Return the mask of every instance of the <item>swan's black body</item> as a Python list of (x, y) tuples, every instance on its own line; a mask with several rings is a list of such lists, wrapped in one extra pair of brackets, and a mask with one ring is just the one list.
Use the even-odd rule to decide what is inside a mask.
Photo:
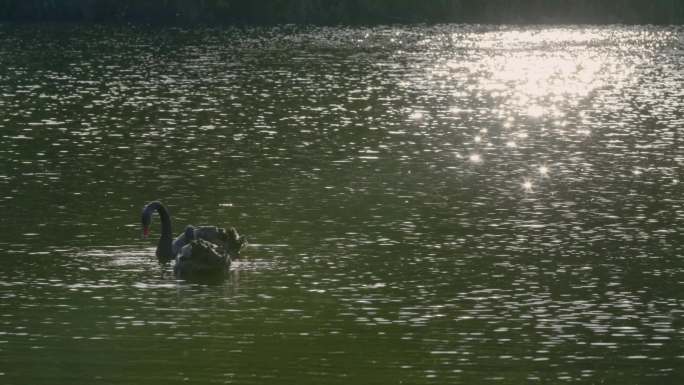
[[(144, 236), (148, 236), (152, 216), (155, 211), (159, 214), (161, 221), (161, 234), (157, 247), (156, 254), (159, 261), (163, 264), (175, 259), (174, 271), (178, 277), (185, 279), (210, 274), (223, 273), (230, 264), (232, 258), (239, 258), (240, 249), (247, 243), (239, 234), (235, 228), (225, 229), (212, 226), (195, 227), (189, 226), (175, 240), (173, 239), (171, 219), (167, 210), (161, 202), (155, 201), (146, 205), (142, 212), (142, 223)], [(221, 249), (222, 253), (217, 252), (217, 247)]]
[(190, 280), (213, 277), (222, 275), (230, 265), (230, 259), (227, 254), (219, 255), (216, 251), (211, 243), (202, 239), (197, 239), (186, 245), (176, 259), (176, 263), (174, 267), (174, 272), (178, 278)]

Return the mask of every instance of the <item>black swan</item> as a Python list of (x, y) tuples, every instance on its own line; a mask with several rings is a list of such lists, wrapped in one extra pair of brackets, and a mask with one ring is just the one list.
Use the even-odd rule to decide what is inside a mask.
[(148, 204), (143, 208), (142, 217), (143, 234), (146, 238), (150, 233), (150, 226), (153, 213), (158, 211), (161, 221), (161, 234), (157, 246), (156, 255), (161, 264), (175, 259), (174, 272), (179, 276), (185, 276), (222, 271), (230, 264), (231, 260), (239, 258), (241, 249), (246, 245), (246, 241), (233, 226), (227, 232), (225, 229), (213, 226), (203, 226), (199, 227), (187, 226), (184, 232), (173, 240), (171, 219), (167, 209), (161, 202), (155, 201)]

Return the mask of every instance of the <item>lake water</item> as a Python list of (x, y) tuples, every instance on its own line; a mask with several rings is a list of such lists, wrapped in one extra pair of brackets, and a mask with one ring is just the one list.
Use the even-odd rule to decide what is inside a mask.
[[(434, 26), (361, 28), (159, 29), (65, 25), (51, 26), (0, 24), (0, 361), (0, 384), (25, 384), (513, 384), (532, 383), (679, 384), (684, 378), (684, 177), (684, 28), (646, 27), (544, 27)], [(235, 225), (251, 242), (224, 282), (209, 284), (176, 281), (154, 258), (155, 239), (141, 239), (139, 216), (144, 203), (160, 198), (171, 211), (177, 233), (187, 224)], [(159, 235), (159, 221), (154, 218), (153, 235)]]

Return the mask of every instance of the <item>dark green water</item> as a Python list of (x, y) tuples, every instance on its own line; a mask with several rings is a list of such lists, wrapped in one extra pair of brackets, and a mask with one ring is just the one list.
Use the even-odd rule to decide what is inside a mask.
[[(0, 356), (0, 384), (167, 384), (188, 383), (285, 384), (511, 384), (532, 383), (679, 384), (684, 378), (684, 201), (681, 181), (684, 162), (684, 29), (647, 27), (547, 28), (451, 26), (359, 29), (152, 30), (105, 27), (0, 25)], [(236, 225), (252, 242), (225, 282), (207, 285), (176, 281), (156, 264), (153, 240), (140, 239), (139, 217), (142, 206), (152, 199), (162, 199), (171, 210), (177, 233), (186, 224)]]

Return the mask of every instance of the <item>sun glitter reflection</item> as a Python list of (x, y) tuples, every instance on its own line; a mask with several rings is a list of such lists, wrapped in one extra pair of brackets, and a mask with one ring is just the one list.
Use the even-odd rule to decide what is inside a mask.
[[(534, 28), (520, 32), (515, 26), (497, 29), (455, 34), (451, 36), (452, 49), (450, 54), (430, 63), (428, 73), (438, 76), (438, 83), (433, 76), (428, 84), (441, 87), (435, 91), (439, 96), (443, 89), (453, 89), (444, 108), (457, 129), (465, 129), (462, 135), (463, 153), (471, 153), (464, 160), (472, 164), (482, 163), (481, 148), (486, 142), (488, 149), (488, 156), (495, 164), (502, 159), (515, 160), (522, 156), (528, 157), (517, 171), (507, 176), (510, 182), (524, 178), (521, 190), (532, 193), (534, 189), (546, 189), (550, 186), (542, 181), (550, 177), (551, 169), (544, 163), (549, 157), (546, 144), (569, 143), (576, 140), (585, 140), (592, 135), (591, 117), (595, 107), (589, 102), (607, 87), (616, 90), (630, 86), (639, 62), (621, 60), (620, 51), (610, 48), (614, 36), (608, 36), (602, 28)], [(472, 131), (474, 122), (488, 130), (486, 137)], [(421, 91), (431, 88), (422, 83)], [(532, 166), (534, 175), (526, 175)]]
[(533, 190), (533, 185), (531, 181), (527, 179), (525, 179), (521, 185), (524, 191), (527, 192), (532, 192)]
[(547, 177), (549, 172), (549, 170), (548, 166), (544, 165), (540, 165), (538, 169), (539, 173), (542, 177)]
[(469, 157), (470, 162), (475, 163), (480, 163), (482, 162), (482, 158), (480, 154), (474, 153), (476, 154), (471, 154)]
[[(458, 39), (457, 45), (481, 51), (482, 55), (472, 55), (473, 59), (464, 62), (461, 56), (448, 59), (441, 64), (456, 81), (477, 80), (475, 91), (487, 95), (499, 104), (498, 109), (504, 112), (507, 118), (502, 124), (510, 126), (514, 117), (539, 119), (545, 117), (563, 118), (569, 110), (574, 109), (580, 100), (587, 98), (595, 90), (606, 85), (609, 81), (614, 84), (616, 73), (622, 73), (622, 80), (628, 79), (632, 71), (627, 64), (620, 64), (601, 49), (586, 49), (587, 45), (605, 38), (599, 29), (575, 29), (551, 28), (539, 30), (525, 31), (508, 30), (477, 33), (451, 38)], [(614, 76), (604, 76), (608, 71)], [(616, 65), (624, 68), (615, 69)]]

